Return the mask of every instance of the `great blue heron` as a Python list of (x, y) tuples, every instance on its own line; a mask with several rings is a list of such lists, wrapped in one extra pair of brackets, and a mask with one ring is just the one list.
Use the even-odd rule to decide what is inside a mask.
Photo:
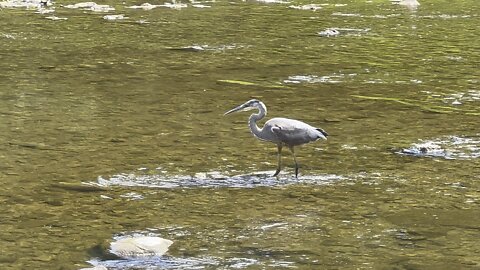
[(294, 148), (296, 146), (304, 144), (322, 139), (326, 140), (328, 135), (323, 129), (314, 127), (300, 121), (286, 118), (273, 118), (267, 121), (261, 129), (257, 126), (256, 122), (264, 118), (268, 112), (264, 103), (256, 99), (252, 99), (241, 105), (226, 112), (225, 115), (239, 111), (246, 111), (254, 109), (258, 109), (258, 113), (252, 114), (249, 118), (249, 127), (254, 136), (261, 140), (275, 143), (278, 148), (278, 164), (277, 169), (273, 176), (277, 176), (281, 170), (281, 152), (284, 145), (290, 148), (293, 155), (295, 163), (295, 176), (298, 178), (299, 167), (296, 158)]

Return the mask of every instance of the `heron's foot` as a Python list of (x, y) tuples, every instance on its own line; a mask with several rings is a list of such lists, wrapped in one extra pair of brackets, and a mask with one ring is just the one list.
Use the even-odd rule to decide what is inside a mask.
[(295, 177), (298, 179), (299, 168), (296, 166), (295, 169)]
[(280, 168), (277, 168), (276, 172), (271, 176), (274, 177), (278, 177), (279, 174), (281, 170)]

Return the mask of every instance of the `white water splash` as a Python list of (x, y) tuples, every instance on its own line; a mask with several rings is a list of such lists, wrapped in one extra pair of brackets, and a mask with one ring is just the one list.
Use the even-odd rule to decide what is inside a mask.
[(104, 19), (108, 21), (113, 21), (126, 19), (129, 17), (127, 17), (123, 14), (119, 14), (117, 15), (107, 15), (103, 16), (103, 20)]
[(422, 157), (435, 157), (447, 159), (455, 159), (466, 160), (480, 158), (480, 138), (475, 137), (446, 136), (448, 137), (438, 138), (430, 140), (424, 140), (419, 143), (414, 143), (411, 147), (402, 149), (396, 153), (398, 154)]
[(0, 4), (0, 8), (17, 8), (36, 9), (40, 9), (45, 8), (52, 5), (52, 2), (48, 0), (8, 0), (6, 1), (1, 1)]
[(322, 6), (318, 4), (308, 4), (304, 5), (290, 5), (289, 8), (294, 9), (303, 10), (307, 10), (316, 11), (322, 9)]
[(65, 8), (74, 9), (80, 9), (87, 10), (95, 12), (106, 12), (113, 11), (116, 9), (108, 5), (101, 5), (94, 2), (79, 2), (81, 3), (72, 4), (64, 6)]
[(283, 83), (290, 84), (294, 84), (307, 83), (311, 84), (320, 83), (339, 83), (343, 82), (348, 79), (350, 79), (358, 75), (355, 73), (349, 74), (337, 73), (333, 73), (333, 74), (321, 76), (315, 75), (293, 75), (284, 80)]
[(135, 173), (125, 174), (120, 174), (114, 175), (109, 178), (98, 177), (97, 184), (103, 187), (114, 186), (142, 187), (157, 188), (218, 188), (222, 187), (233, 188), (251, 188), (269, 186), (280, 186), (298, 184), (309, 184), (322, 185), (329, 184), (333, 182), (345, 179), (343, 176), (331, 174), (321, 175), (303, 175), (298, 179), (293, 177), (278, 180), (271, 176), (275, 171), (257, 172), (252, 174), (248, 174), (229, 176), (223, 173), (214, 171), (205, 173), (197, 173), (193, 176), (181, 175), (168, 175), (163, 173), (150, 175), (134, 174)]

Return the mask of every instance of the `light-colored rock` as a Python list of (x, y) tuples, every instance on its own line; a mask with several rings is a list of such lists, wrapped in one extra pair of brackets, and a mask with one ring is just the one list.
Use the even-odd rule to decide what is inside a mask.
[(115, 241), (111, 243), (110, 252), (120, 257), (125, 258), (149, 257), (154, 256), (161, 256), (167, 252), (169, 247), (173, 243), (171, 240), (165, 239), (159, 237), (147, 236), (126, 236)]

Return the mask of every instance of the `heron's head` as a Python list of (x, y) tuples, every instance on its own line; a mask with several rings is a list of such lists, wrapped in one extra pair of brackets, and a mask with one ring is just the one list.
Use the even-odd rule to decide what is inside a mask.
[(224, 115), (227, 115), (235, 112), (242, 111), (248, 111), (253, 109), (257, 109), (261, 110), (262, 109), (266, 111), (266, 108), (264, 104), (260, 101), (256, 99), (251, 99), (243, 104), (236, 107), (226, 112)]

